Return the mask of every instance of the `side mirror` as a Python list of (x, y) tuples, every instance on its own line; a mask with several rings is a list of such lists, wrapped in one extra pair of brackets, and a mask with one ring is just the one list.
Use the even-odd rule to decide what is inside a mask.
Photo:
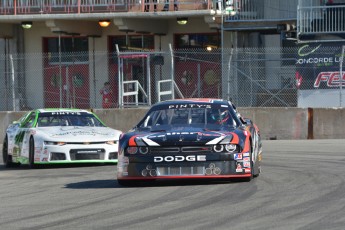
[(245, 124), (249, 125), (253, 123), (252, 120), (248, 118), (245, 118), (243, 119)]

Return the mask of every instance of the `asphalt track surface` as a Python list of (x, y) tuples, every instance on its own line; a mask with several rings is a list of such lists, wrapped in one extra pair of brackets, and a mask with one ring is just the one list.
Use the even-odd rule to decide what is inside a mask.
[(261, 175), (250, 182), (163, 182), (148, 186), (124, 187), (118, 185), (115, 176), (116, 169), (114, 165), (78, 167), (52, 167), (31, 170), (26, 167), (7, 169), (0, 163), (0, 229), (158, 229), (290, 229), (321, 229), (345, 229), (345, 140), (303, 140), (289, 141), (275, 140), (263, 142), (263, 171)]

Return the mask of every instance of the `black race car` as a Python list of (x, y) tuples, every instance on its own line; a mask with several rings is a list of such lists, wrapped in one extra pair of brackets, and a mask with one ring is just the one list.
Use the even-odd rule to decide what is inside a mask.
[(162, 102), (155, 104), (141, 121), (130, 131), (121, 136), (119, 143), (119, 152), (117, 170), (117, 180), (120, 185), (132, 185), (139, 181), (150, 181), (160, 179), (225, 179), (240, 178), (249, 181), (254, 177), (259, 175), (261, 162), (262, 148), (258, 127), (249, 119), (243, 119), (237, 111), (235, 106), (229, 101), (218, 99), (181, 99)]

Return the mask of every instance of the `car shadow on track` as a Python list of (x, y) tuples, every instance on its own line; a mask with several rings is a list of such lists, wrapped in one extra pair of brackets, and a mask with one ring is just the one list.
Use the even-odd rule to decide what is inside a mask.
[(49, 164), (36, 165), (35, 168), (30, 168), (29, 165), (19, 165), (21, 164), (10, 166), (12, 167), (7, 167), (4, 165), (0, 163), (0, 171), (5, 170), (35, 170), (54, 169), (63, 168), (76, 168), (91, 167), (110, 166), (114, 166), (117, 164), (109, 163), (93, 163), (67, 164), (55, 164), (47, 165)]
[(67, 184), (66, 183), (65, 188), (70, 189), (95, 189), (118, 188), (122, 188), (145, 187), (164, 187), (187, 186), (197, 186), (204, 185), (219, 184), (244, 183), (243, 181), (239, 180), (230, 180), (232, 181), (226, 180), (162, 180), (151, 182), (140, 182), (133, 184), (129, 186), (124, 186), (119, 184), (116, 179), (111, 180), (93, 180)]
[(122, 187), (117, 183), (116, 179), (111, 180), (111, 179), (109, 180), (97, 180), (85, 181), (67, 184), (66, 183), (65, 188), (70, 189), (100, 189), (113, 188), (117, 188)]

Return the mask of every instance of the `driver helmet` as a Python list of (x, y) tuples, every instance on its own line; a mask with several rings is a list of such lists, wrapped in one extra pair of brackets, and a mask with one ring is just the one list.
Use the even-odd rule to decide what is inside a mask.
[(225, 111), (212, 111), (211, 114), (211, 118), (213, 123), (222, 124), (226, 122), (230, 117), (230, 114), (228, 110), (223, 110)]

